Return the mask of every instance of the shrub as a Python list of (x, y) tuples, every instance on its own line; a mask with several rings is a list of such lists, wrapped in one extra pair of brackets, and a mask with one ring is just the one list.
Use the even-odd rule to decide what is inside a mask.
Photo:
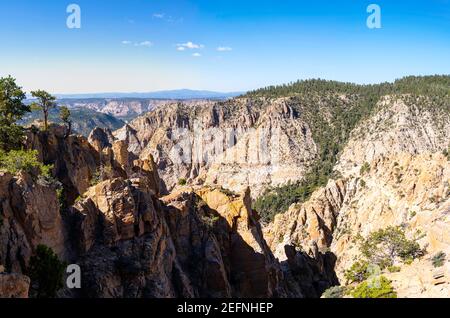
[(220, 192), (221, 192), (226, 195), (230, 197), (237, 197), (238, 195), (237, 193), (231, 190), (227, 189), (223, 187), (221, 187)]
[(323, 293), (322, 297), (325, 298), (343, 298), (346, 293), (346, 288), (343, 286), (334, 286), (329, 288)]
[(12, 174), (16, 174), (22, 171), (30, 173), (40, 168), (41, 164), (37, 159), (38, 152), (36, 151), (11, 150), (13, 151), (6, 152), (0, 151), (0, 168)]
[(58, 180), (53, 177), (53, 173), (52, 172), (54, 168), (54, 165), (40, 165), (40, 172), (39, 179), (44, 181), (44, 183), (49, 184), (57, 185), (59, 184)]
[(397, 266), (395, 266), (391, 265), (393, 266), (388, 266), (387, 268), (390, 273), (396, 273), (401, 271), (401, 268)]
[(179, 178), (178, 185), (183, 186), (185, 186), (187, 184), (187, 180), (185, 178), (181, 178), (180, 180)]
[(6, 152), (0, 150), (0, 169), (8, 172), (14, 175), (22, 171), (30, 174), (37, 173), (41, 176), (48, 180), (53, 180), (52, 173), (53, 165), (45, 165), (41, 163), (38, 159), (38, 151), (34, 150), (14, 150)]
[(352, 265), (350, 269), (346, 270), (344, 276), (348, 284), (355, 282), (359, 282), (358, 283), (362, 282), (368, 278), (371, 274), (370, 270), (369, 269), (369, 263), (365, 261), (357, 261)]
[(440, 252), (436, 254), (432, 257), (432, 264), (435, 268), (442, 267), (444, 265), (446, 257), (446, 255), (443, 251)]
[(67, 207), (67, 200), (65, 194), (65, 190), (63, 186), (61, 184), (61, 186), (57, 188), (56, 192), (59, 204), (60, 210), (61, 211), (65, 211)]
[(213, 229), (215, 225), (219, 220), (219, 217), (217, 216), (206, 216), (206, 215), (201, 217), (202, 221), (209, 229)]
[(95, 186), (101, 182), (102, 180), (102, 173), (101, 169), (97, 169), (93, 175), (90, 181), (90, 185), (91, 187)]
[(60, 290), (63, 286), (63, 280), (66, 264), (60, 261), (51, 248), (43, 245), (39, 245), (36, 250), (35, 256), (31, 257), (27, 273), (32, 281), (32, 288), (37, 298), (54, 298), (58, 290)]
[(370, 172), (371, 167), (369, 166), (371, 165), (367, 162), (365, 162), (362, 166), (360, 170), (360, 175), (364, 175), (365, 173)]
[(394, 227), (390, 227), (373, 232), (365, 239), (360, 239), (360, 249), (362, 254), (367, 258), (370, 263), (378, 265), (383, 269), (389, 266), (392, 266), (396, 258), (400, 258), (403, 262), (411, 261), (419, 257), (423, 256), (424, 252), (420, 247), (416, 240), (408, 240), (405, 235), (404, 231), (399, 227)]
[(391, 284), (391, 281), (383, 276), (376, 278), (369, 281), (364, 281), (353, 290), (350, 294), (355, 298), (397, 298), (397, 294)]

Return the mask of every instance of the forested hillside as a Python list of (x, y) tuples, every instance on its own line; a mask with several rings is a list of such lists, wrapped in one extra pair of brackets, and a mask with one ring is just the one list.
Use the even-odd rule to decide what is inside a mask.
[(304, 202), (319, 187), (326, 185), (333, 173), (333, 169), (343, 148), (346, 144), (353, 129), (363, 120), (369, 117), (376, 109), (378, 103), (383, 96), (392, 95), (399, 96), (408, 103), (415, 104), (423, 108), (428, 108), (433, 112), (444, 112), (448, 114), (450, 110), (450, 76), (428, 76), (426, 77), (406, 77), (391, 83), (385, 83), (374, 85), (362, 85), (322, 80), (314, 80), (300, 81), (285, 85), (267, 87), (248, 93), (245, 97), (260, 98), (271, 98), (290, 97), (289, 105), (307, 118), (313, 133), (313, 138), (319, 147), (318, 157), (303, 180), (294, 184), (289, 183), (284, 186), (268, 189), (264, 195), (257, 199), (254, 205), (255, 209), (259, 211), (265, 221), (271, 221), (276, 214), (286, 211), (293, 203)]

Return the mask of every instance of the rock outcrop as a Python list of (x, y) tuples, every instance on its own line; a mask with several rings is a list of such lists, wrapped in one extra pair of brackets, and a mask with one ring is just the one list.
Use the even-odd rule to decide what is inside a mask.
[(15, 272), (21, 272), (23, 268), (27, 266), (31, 256), (36, 247), (41, 244), (51, 247), (60, 257), (65, 258), (66, 254), (65, 243), (66, 235), (61, 215), (55, 187), (41, 182), (35, 182), (29, 174), (23, 173), (14, 177), (7, 173), (0, 173), (0, 198), (2, 217), (2, 225), (0, 229), (0, 264), (4, 265), (8, 271)]
[(28, 298), (28, 294), (30, 283), (29, 278), (23, 275), (17, 274), (6, 274), (0, 272), (0, 298)]

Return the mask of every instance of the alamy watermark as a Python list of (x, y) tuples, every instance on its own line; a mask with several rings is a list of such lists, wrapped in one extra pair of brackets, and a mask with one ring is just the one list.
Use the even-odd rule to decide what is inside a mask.
[[(366, 24), (369, 29), (382, 29), (381, 12), (381, 7), (377, 4), (370, 4), (367, 8), (367, 13), (370, 14), (366, 20)], [(66, 21), (67, 28), (72, 29), (81, 29), (81, 7), (77, 4), (69, 4), (66, 9), (66, 11), (69, 15)]]
[(70, 4), (69, 6), (68, 4), (66, 11), (69, 15), (67, 18), (66, 22), (67, 28), (72, 29), (81, 29), (81, 9), (79, 5), (77, 4)]
[(80, 289), (81, 287), (81, 269), (79, 265), (75, 264), (72, 264), (67, 267), (66, 272), (68, 275), (66, 280), (66, 284), (67, 288), (72, 289)]
[(381, 8), (379, 5), (375, 4), (370, 4), (367, 8), (367, 13), (369, 13), (370, 14), (366, 22), (368, 28), (371, 29), (380, 29), (382, 28), (381, 17)]

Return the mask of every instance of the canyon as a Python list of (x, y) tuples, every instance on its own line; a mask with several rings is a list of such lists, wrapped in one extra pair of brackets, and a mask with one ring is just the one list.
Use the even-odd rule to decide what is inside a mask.
[[(97, 127), (87, 136), (67, 135), (64, 127), (53, 124), (48, 132), (27, 129), (24, 149), (37, 150), (39, 162), (52, 166), (50, 181), (32, 171), (15, 174), (0, 171), (0, 266), (0, 295), (4, 297), (26, 297), (33, 284), (26, 275), (30, 260), (39, 245), (49, 246), (64, 262), (80, 265), (82, 272), (82, 289), (73, 290), (63, 286), (57, 297), (66, 297), (239, 298), (318, 298), (332, 286), (346, 286), (346, 272), (362, 254), (355, 239), (392, 226), (400, 227), (407, 238), (416, 241), (425, 253), (409, 262), (394, 262), (398, 270), (382, 272), (392, 283), (398, 297), (448, 297), (450, 293), (450, 186), (450, 110), (448, 77), (403, 79), (389, 86), (362, 86), (322, 81), (301, 82), (290, 87), (269, 88), (227, 100), (166, 101), (152, 108), (135, 108), (143, 114), (115, 131)], [(298, 196), (285, 210), (279, 206), (274, 217), (265, 215), (267, 206), (273, 207), (273, 194), (295, 192), (312, 175), (317, 176), (308, 196)], [(447, 255), (441, 267), (433, 266), (432, 257), (440, 253)], [(255, 208), (257, 202), (265, 202), (264, 209)], [(113, 109), (126, 117), (120, 106)]]

